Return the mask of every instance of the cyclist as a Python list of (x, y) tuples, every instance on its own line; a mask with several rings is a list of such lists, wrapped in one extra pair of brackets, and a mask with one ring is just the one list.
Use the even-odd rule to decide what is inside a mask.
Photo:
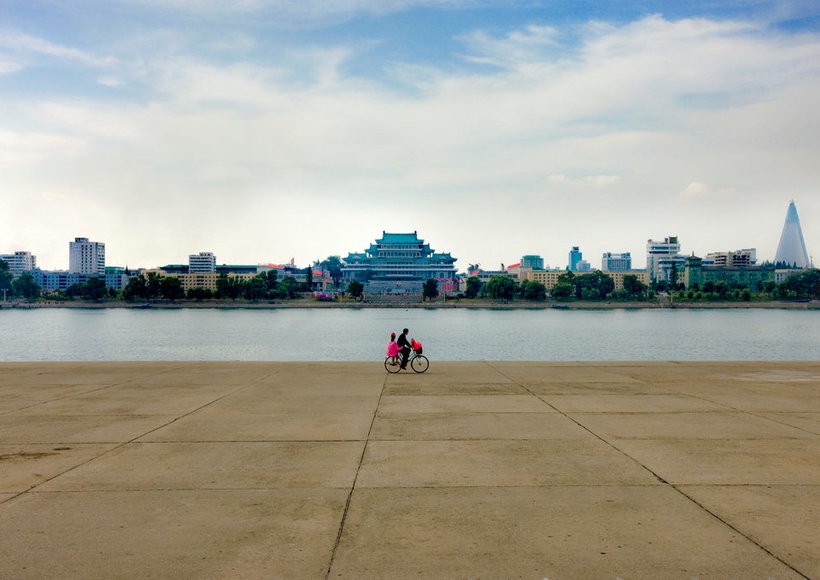
[(411, 350), (410, 344), (407, 338), (410, 329), (404, 328), (402, 332), (397, 341), (397, 344), (401, 351), (401, 364), (400, 368), (406, 370), (408, 360)]

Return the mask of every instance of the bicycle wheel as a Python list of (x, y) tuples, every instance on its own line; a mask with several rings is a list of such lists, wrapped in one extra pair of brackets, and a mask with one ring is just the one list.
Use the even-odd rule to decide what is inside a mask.
[(400, 362), (394, 362), (392, 357), (386, 357), (384, 364), (386, 370), (390, 373), (398, 373), (400, 370)]
[(423, 355), (419, 355), (414, 357), (411, 361), (411, 366), (412, 370), (418, 373), (424, 373), (429, 367), (429, 360)]

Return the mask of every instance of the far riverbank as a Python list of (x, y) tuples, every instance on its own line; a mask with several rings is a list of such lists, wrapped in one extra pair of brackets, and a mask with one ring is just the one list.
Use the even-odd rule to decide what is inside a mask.
[(76, 300), (72, 301), (0, 302), (0, 308), (30, 309), (51, 308), (115, 308), (137, 309), (144, 308), (173, 309), (288, 309), (299, 308), (322, 309), (406, 309), (410, 308), (431, 309), (483, 309), (536, 310), (555, 309), (566, 310), (639, 309), (759, 309), (820, 310), (820, 300), (808, 301), (714, 302), (664, 302), (660, 301), (646, 302), (574, 301), (567, 302), (557, 301), (531, 302), (520, 300), (506, 302), (477, 299), (455, 299), (421, 303), (417, 302), (384, 304), (342, 300), (329, 302), (310, 299), (295, 299), (286, 301), (209, 300), (197, 301), (174, 301), (160, 300), (143, 303), (119, 301), (104, 301), (100, 302)]

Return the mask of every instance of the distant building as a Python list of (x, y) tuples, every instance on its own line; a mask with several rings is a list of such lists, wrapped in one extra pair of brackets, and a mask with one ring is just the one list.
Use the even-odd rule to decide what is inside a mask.
[(420, 293), (424, 282), (429, 279), (436, 279), (439, 284), (439, 291), (450, 292), (457, 290), (456, 279), (455, 258), (448, 253), (437, 253), (414, 232), (412, 233), (390, 233), (386, 232), (362, 253), (350, 253), (343, 261), (342, 275), (346, 284), (355, 279), (364, 284), (366, 293)]
[[(542, 283), (546, 288), (550, 292), (557, 283), (559, 277), (567, 273), (565, 270), (555, 269), (554, 270), (534, 271), (526, 273), (525, 279)], [(618, 290), (623, 289), (623, 280), (626, 275), (634, 275), (639, 281), (648, 286), (649, 284), (649, 274), (644, 270), (633, 270), (630, 271), (602, 272), (613, 279), (614, 285), (614, 290)]]
[(526, 255), (521, 258), (520, 264), (521, 268), (528, 268), (532, 270), (544, 270), (544, 262), (543, 258), (539, 255)]
[(69, 243), (69, 273), (85, 274), (103, 277), (105, 274), (105, 243), (92, 242), (87, 238), (77, 237), (74, 241)]
[(575, 266), (575, 272), (586, 273), (591, 272), (591, 264), (587, 261), (582, 259), (577, 262)]
[(105, 269), (105, 284), (106, 288), (118, 291), (123, 290), (128, 284), (129, 277), (125, 272), (125, 268), (121, 267), (107, 266)]
[(0, 259), (6, 262), (9, 267), (9, 271), (12, 275), (17, 276), (27, 271), (33, 270), (37, 268), (36, 261), (36, 257), (27, 251), (16, 251), (12, 254), (6, 254), (0, 255)]
[(661, 241), (647, 240), (647, 261), (646, 269), (652, 282), (661, 281), (670, 281), (672, 269), (676, 267), (678, 272), (682, 271), (686, 257), (680, 255), (681, 246), (676, 236), (670, 236)]
[(768, 281), (775, 281), (775, 266), (730, 267), (726, 266), (703, 266), (700, 258), (695, 256), (685, 257), (685, 263), (682, 280), (684, 285), (687, 289), (702, 288), (705, 283), (710, 281), (714, 283), (721, 282), (732, 285), (738, 285), (753, 291), (759, 291), (763, 289), (763, 284)]
[(189, 255), (188, 272), (191, 273), (214, 273), (216, 270), (216, 260), (215, 255), (211, 252), (200, 252), (199, 254)]
[(568, 260), (568, 270), (574, 272), (578, 270), (578, 264), (583, 258), (582, 252), (580, 251), (579, 246), (573, 246), (569, 253)]
[(797, 211), (793, 199), (789, 204), (785, 221), (776, 253), (775, 262), (779, 264), (784, 263), (791, 267), (799, 269), (811, 267), (810, 259), (807, 252)]
[(607, 252), (602, 254), (602, 261), (601, 270), (606, 272), (627, 271), (632, 269), (632, 261), (630, 252), (616, 253)]
[(708, 253), (702, 264), (706, 266), (709, 260), (714, 267), (727, 267), (734, 268), (751, 267), (756, 265), (756, 249), (753, 248), (749, 249), (745, 249), (729, 252), (714, 252)]
[(602, 273), (613, 279), (614, 285), (614, 290), (620, 290), (624, 288), (623, 280), (627, 276), (635, 276), (637, 280), (647, 286), (650, 284), (649, 273), (645, 270), (623, 270), (619, 271), (602, 271)]
[(100, 277), (95, 274), (82, 274), (74, 272), (62, 271), (45, 271), (37, 269), (30, 272), (35, 282), (44, 292), (58, 291), (60, 290), (65, 291), (70, 287), (79, 284), (86, 284), (89, 279)]

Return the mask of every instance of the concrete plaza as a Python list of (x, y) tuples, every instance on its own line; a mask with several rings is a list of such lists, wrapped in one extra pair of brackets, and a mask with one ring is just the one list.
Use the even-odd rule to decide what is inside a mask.
[(820, 362), (606, 363), (433, 362), (428, 373), (388, 375), (378, 363), (0, 363), (0, 578), (452, 578), (795, 578), (820, 576)]

